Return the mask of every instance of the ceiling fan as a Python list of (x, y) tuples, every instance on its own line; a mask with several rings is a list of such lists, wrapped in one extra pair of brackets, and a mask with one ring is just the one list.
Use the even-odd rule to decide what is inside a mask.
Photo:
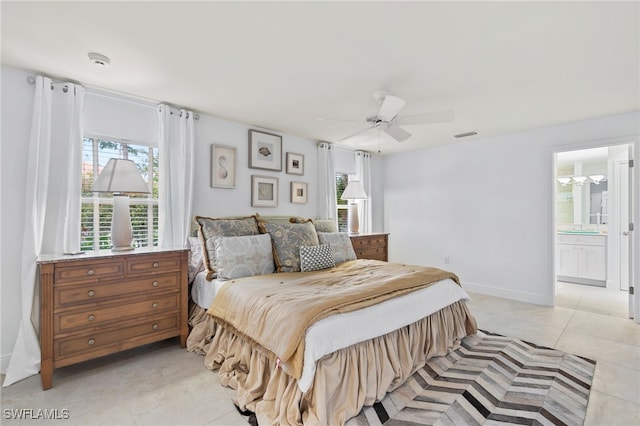
[[(391, 95), (385, 91), (377, 91), (373, 96), (380, 102), (380, 106), (377, 115), (366, 118), (365, 122), (370, 123), (370, 126), (346, 137), (339, 140), (343, 141), (373, 129), (383, 131), (397, 141), (402, 142), (411, 137), (410, 133), (399, 126), (447, 122), (452, 121), (454, 117), (453, 111), (430, 112), (426, 113), (407, 115), (402, 116), (398, 114), (407, 102), (398, 97)], [(344, 120), (320, 119), (326, 121), (346, 121)]]

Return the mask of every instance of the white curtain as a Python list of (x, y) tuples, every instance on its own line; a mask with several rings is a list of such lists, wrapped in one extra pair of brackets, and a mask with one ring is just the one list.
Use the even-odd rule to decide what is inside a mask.
[(159, 245), (164, 246), (185, 247), (190, 231), (192, 216), (192, 202), (194, 186), (195, 137), (194, 112), (184, 110), (174, 111), (167, 105), (158, 105), (159, 133)]
[(355, 162), (356, 170), (355, 179), (361, 181), (368, 198), (364, 200), (356, 200), (358, 207), (358, 216), (361, 233), (370, 233), (372, 230), (372, 203), (371, 166), (371, 154), (363, 151), (355, 151)]
[(321, 218), (329, 218), (337, 220), (336, 189), (335, 151), (335, 149), (332, 145), (321, 141), (318, 145), (318, 159), (319, 181), (319, 214)]
[(26, 199), (24, 209), (26, 217), (23, 235), (21, 277), (21, 318), (16, 341), (3, 386), (7, 386), (39, 372), (40, 368), (40, 350), (38, 337), (39, 321), (39, 289), (37, 285), (37, 271), (36, 260), (40, 253), (60, 253), (79, 250), (80, 240), (80, 226), (82, 163), (82, 114), (85, 90), (80, 86), (69, 83), (54, 83), (49, 78), (37, 76), (35, 86), (35, 93), (27, 161), (27, 178), (25, 184)]

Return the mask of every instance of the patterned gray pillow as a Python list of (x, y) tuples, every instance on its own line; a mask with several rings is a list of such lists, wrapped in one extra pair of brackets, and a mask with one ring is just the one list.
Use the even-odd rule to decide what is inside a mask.
[(300, 257), (301, 271), (304, 272), (313, 271), (331, 268), (335, 266), (333, 254), (330, 244), (321, 244), (316, 246), (300, 246)]
[(313, 222), (315, 226), (317, 232), (329, 232), (334, 233), (338, 232), (337, 222), (333, 219), (314, 219)]
[(189, 282), (193, 281), (196, 274), (204, 269), (203, 257), (202, 250), (202, 245), (198, 237), (188, 237), (187, 249), (190, 248), (188, 260), (189, 258), (189, 266), (188, 270)]
[(215, 237), (215, 247), (217, 267), (217, 275), (219, 280), (226, 280), (257, 275), (270, 274), (275, 271), (272, 252), (271, 237), (267, 234), (258, 235), (223, 237)]
[(267, 222), (259, 222), (261, 232), (270, 234), (272, 242), (276, 269), (279, 272), (300, 272), (300, 265), (299, 246), (314, 246), (319, 244), (318, 237), (314, 225), (310, 222), (298, 224), (282, 224)]
[(322, 244), (329, 244), (332, 249), (335, 263), (338, 264), (348, 261), (357, 259), (351, 240), (348, 234), (343, 232), (328, 233), (322, 232), (318, 232), (319, 242)]
[(290, 220), (291, 223), (304, 223), (309, 222), (313, 223), (317, 232), (338, 232), (337, 223), (335, 219), (306, 219), (299, 217), (291, 217)]
[(207, 271), (207, 279), (212, 280), (216, 275), (215, 237), (255, 235), (260, 234), (255, 217), (227, 218), (213, 218), (196, 216), (194, 219), (199, 227), (199, 235), (204, 249), (203, 252), (204, 264)]

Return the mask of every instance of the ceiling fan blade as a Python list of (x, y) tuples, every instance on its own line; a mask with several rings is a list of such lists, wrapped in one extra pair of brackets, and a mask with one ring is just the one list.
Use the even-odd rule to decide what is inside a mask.
[(375, 128), (375, 126), (371, 126), (350, 135), (339, 140), (339, 142), (341, 142), (356, 136), (369, 130)]
[(419, 114), (415, 114), (402, 116), (398, 116), (394, 121), (399, 125), (410, 125), (423, 124), (434, 123), (449, 122), (453, 120), (455, 115), (453, 111), (440, 111), (438, 112), (432, 112)]
[(387, 95), (384, 99), (378, 113), (378, 118), (384, 121), (391, 121), (398, 113), (402, 109), (405, 104), (404, 100), (395, 96)]
[(410, 133), (399, 127), (394, 125), (389, 125), (384, 131), (397, 141), (402, 142), (406, 140), (410, 137), (411, 137), (411, 133)]

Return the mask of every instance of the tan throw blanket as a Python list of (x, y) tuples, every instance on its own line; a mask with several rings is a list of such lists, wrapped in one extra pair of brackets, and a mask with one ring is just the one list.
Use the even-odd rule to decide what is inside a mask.
[(218, 292), (208, 312), (216, 321), (264, 347), (277, 356), (284, 365), (285, 371), (297, 379), (301, 377), (303, 364), (305, 335), (307, 328), (322, 319), (333, 314), (349, 312), (370, 306), (395, 297), (424, 288), (444, 279), (451, 278), (459, 285), (458, 277), (453, 273), (435, 268), (391, 263), (372, 260), (356, 260), (343, 263), (334, 268), (311, 272), (278, 273), (238, 279), (230, 281)]

